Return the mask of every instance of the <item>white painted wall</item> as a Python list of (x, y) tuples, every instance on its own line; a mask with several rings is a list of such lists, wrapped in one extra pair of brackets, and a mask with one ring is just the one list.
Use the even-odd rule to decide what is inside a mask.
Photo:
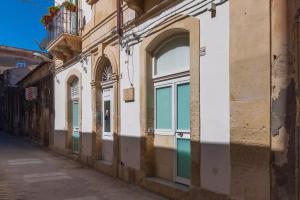
[[(217, 16), (211, 19), (211, 13), (206, 10), (210, 5), (211, 1), (193, 0), (186, 0), (181, 3), (165, 11), (158, 16), (148, 21), (137, 27), (132, 31), (141, 34), (141, 37), (147, 34), (151, 28), (164, 21), (166, 17), (180, 13), (195, 16), (200, 19), (201, 47), (206, 47), (207, 52), (206, 55), (200, 58), (200, 79), (201, 137), (201, 186), (208, 190), (220, 193), (229, 194), (230, 190), (230, 154), (229, 150), (230, 136), (230, 123), (229, 80), (229, 1), (217, 7)], [(129, 65), (130, 69), (134, 68), (136, 98), (134, 103), (121, 103), (121, 135), (127, 135), (131, 137), (139, 137), (139, 114), (139, 78), (139, 44), (134, 45), (135, 55), (133, 55), (134, 65)], [(129, 86), (125, 62), (126, 60), (125, 54), (122, 50), (121, 55), (121, 71), (123, 79), (121, 81), (121, 90)], [(137, 153), (123, 156), (137, 156)], [(219, 3), (221, 0), (216, 0), (215, 3)], [(133, 147), (138, 150), (139, 146)], [(135, 161), (127, 160), (132, 163)], [(136, 157), (134, 160), (140, 158)]]
[(215, 18), (211, 18), (210, 13), (206, 13), (200, 17), (200, 38), (201, 47), (206, 47), (206, 55), (200, 58), (200, 100), (201, 140), (201, 186), (209, 190), (226, 194), (230, 194), (230, 152), (229, 148), (230, 138), (230, 109), (229, 86), (229, 2), (221, 6), (217, 7), (217, 14)]
[(82, 113), (82, 125), (81, 130), (85, 133), (92, 133), (92, 97), (91, 84), (90, 86), (91, 80), (91, 59), (89, 56), (87, 59), (87, 63), (83, 62), (83, 64), (80, 62), (76, 63), (72, 66), (61, 72), (57, 74), (54, 80), (55, 92), (55, 130), (68, 130), (65, 123), (66, 117), (66, 98), (67, 88), (66, 83), (69, 77), (69, 73), (71, 69), (77, 69), (81, 74), (81, 83), (82, 105), (81, 109)]
[(92, 18), (92, 9), (90, 5), (89, 5), (85, 0), (80, 2), (82, 2), (82, 6), (81, 9), (82, 7), (83, 16), (85, 19), (86, 25)]
[[(120, 81), (121, 97), (121, 133), (120, 131), (121, 139), (121, 161), (126, 165), (133, 168), (138, 169), (140, 168), (140, 140), (139, 142), (140, 134), (140, 90), (139, 67), (139, 44), (131, 47), (131, 56), (127, 56), (123, 48), (120, 53), (120, 68), (122, 76)], [(123, 101), (123, 89), (130, 88), (131, 86), (130, 79), (133, 84), (135, 91), (135, 102), (127, 102)]]

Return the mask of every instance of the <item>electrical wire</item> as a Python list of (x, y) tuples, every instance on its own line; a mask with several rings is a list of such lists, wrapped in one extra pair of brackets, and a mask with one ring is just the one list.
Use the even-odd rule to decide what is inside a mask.
[[(186, 4), (182, 5), (178, 8), (172, 12), (170, 12), (162, 17), (149, 23), (145, 28), (144, 26), (142, 30), (135, 31), (137, 32), (134, 33), (138, 33), (143, 31), (152, 25), (161, 20), (164, 18), (166, 18), (170, 15), (174, 15), (176, 11), (176, 14), (178, 14), (182, 13), (182, 11), (178, 12), (178, 10), (179, 10), (190, 4), (192, 4), (190, 3), (194, 1), (192, 0), (190, 2), (189, 0)], [(195, 5), (193, 5), (187, 8), (188, 9), (192, 8), (205, 2), (209, 0), (201, 0), (203, 1), (199, 2)], [(210, 0), (213, 1), (215, 0)]]
[[(168, 14), (161, 17), (153, 21), (146, 26), (143, 27), (143, 29), (136, 31), (135, 32), (128, 35), (127, 34), (127, 38), (133, 35), (134, 34), (139, 36), (136, 37), (141, 39), (147, 37), (148, 35), (141, 37), (147, 32), (149, 32), (156, 28), (158, 23), (160, 25), (165, 24), (171, 20), (171, 18), (175, 16), (176, 15), (182, 14), (184, 12), (195, 7), (196, 6), (203, 5), (199, 7), (197, 7), (193, 10), (198, 10), (198, 9), (206, 6), (214, 1), (215, 0), (210, 0), (208, 3), (207, 0), (205, 0), (200, 2), (199, 2), (188, 7), (182, 10), (180, 10), (191, 3), (190, 1), (187, 3), (181, 6), (175, 10), (168, 13)], [(135, 38), (133, 39), (129, 39), (129, 43), (130, 41), (131, 40), (135, 40)], [(124, 43), (128, 45), (128, 41)], [(202, 5), (202, 4), (206, 2), (206, 4)], [(160, 23), (159, 22), (159, 21), (164, 21)], [(123, 38), (126, 39), (126, 36)], [(153, 27), (149, 28), (151, 26)], [(136, 34), (139, 33), (141, 34)], [(122, 45), (125, 46), (127, 45)], [(153, 26), (151, 25), (155, 25)]]
[[(181, 6), (175, 10), (170, 12), (166, 15), (155, 20), (150, 23), (145, 27), (141, 30), (136, 31), (125, 36), (123, 41), (127, 39), (125, 38), (129, 38), (134, 35), (136, 35), (137, 36), (132, 39), (128, 39), (125, 43), (120, 45), (124, 47), (129, 44), (132, 45), (139, 43), (139, 40), (147, 37), (150, 35), (155, 33), (156, 32), (152, 32), (158, 25), (161, 26), (162, 24), (166, 24), (171, 21), (175, 19), (172, 18), (175, 16), (183, 13), (194, 8), (191, 12), (190, 10), (189, 13), (185, 13), (185, 14), (193, 16), (200, 14), (201, 14), (207, 11), (207, 8), (199, 11), (199, 9), (206, 7), (210, 4), (214, 2), (216, 0), (204, 0), (186, 8), (183, 8), (186, 6), (191, 3), (191, 1)], [(217, 6), (222, 4), (228, 1), (229, 0), (221, 0), (216, 4)], [(132, 44), (129, 43), (136, 40), (136, 38), (140, 39), (136, 42)], [(160, 21), (164, 21), (161, 23), (156, 23)], [(152, 25), (155, 25), (150, 28), (148, 28)], [(141, 33), (138, 36), (137, 33)]]
[[(143, 29), (135, 31), (135, 35), (136, 34), (140, 33), (141, 36), (142, 35), (147, 31), (151, 29), (155, 28), (155, 24), (160, 21), (164, 21), (164, 19), (167, 20), (176, 15), (176, 14), (180, 14), (188, 10), (204, 3), (209, 0), (204, 0), (200, 2), (199, 2), (188, 7), (181, 11), (181, 9), (182, 9), (188, 5), (192, 3), (193, 3), (193, 1), (189, 1), (183, 5), (182, 5), (178, 8), (177, 8), (173, 11), (172, 11), (165, 15), (155, 20), (150, 22), (150, 23), (143, 27)], [(210, 0), (210, 2), (206, 3), (206, 5), (214, 1), (215, 0)], [(154, 25), (154, 27), (150, 28), (149, 27), (151, 26)], [(125, 38), (123, 39), (126, 39), (126, 35)], [(130, 37), (130, 35), (127, 36)], [(139, 32), (143, 32), (141, 33)], [(161, 23), (160, 24), (161, 26)]]
[[(129, 52), (126, 52), (127, 56), (127, 61), (126, 66), (128, 79), (130, 83), (131, 87), (133, 87), (133, 81), (131, 80), (129, 67), (130, 61), (129, 63), (130, 58), (130, 54), (131, 50), (129, 48)], [(131, 57), (132, 59), (131, 58), (132, 61), (132, 65), (133, 63), (133, 56)], [(134, 69), (133, 66), (132, 69)]]

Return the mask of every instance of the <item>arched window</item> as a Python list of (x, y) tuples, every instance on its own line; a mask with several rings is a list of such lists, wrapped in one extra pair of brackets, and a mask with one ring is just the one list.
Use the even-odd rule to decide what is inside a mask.
[(103, 70), (102, 74), (101, 81), (104, 82), (112, 80), (112, 67), (109, 61), (107, 61)]
[(78, 87), (79, 83), (78, 85), (79, 82), (77, 78), (75, 79), (71, 82), (71, 98), (74, 99), (78, 99), (79, 95), (79, 85)]
[(189, 40), (188, 36), (184, 35), (180, 35), (172, 38), (168, 40), (159, 47), (154, 53), (154, 70), (153, 68), (154, 73), (154, 77), (168, 75), (177, 73), (189, 70), (189, 64), (190, 66), (189, 59), (190, 50), (189, 45)]

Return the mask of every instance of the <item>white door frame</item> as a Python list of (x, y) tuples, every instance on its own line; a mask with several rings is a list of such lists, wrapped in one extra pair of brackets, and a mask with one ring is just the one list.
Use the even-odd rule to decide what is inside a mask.
[[(102, 118), (102, 139), (105, 140), (109, 140), (113, 141), (113, 128), (114, 120), (113, 122), (114, 110), (114, 98), (113, 100), (114, 91), (113, 86), (107, 86), (109, 87), (104, 87), (102, 90), (102, 113), (103, 117)], [(105, 131), (105, 102), (106, 102), (109, 101), (110, 103), (110, 109), (109, 113), (110, 121), (110, 130), (109, 132)]]
[(178, 95), (177, 92), (178, 85), (189, 84), (190, 84), (189, 77), (188, 78), (184, 80), (178, 81), (175, 83), (174, 84), (174, 106), (175, 114), (174, 112), (175, 130), (175, 150), (176, 148), (175, 155), (175, 176), (175, 182), (181, 183), (186, 185), (190, 185), (191, 182), (190, 179), (179, 177), (177, 171), (177, 140), (178, 138), (182, 139), (186, 139), (190, 140), (190, 130), (179, 130), (177, 129), (178, 119), (177, 100)]
[[(174, 150), (175, 148), (174, 155), (174, 165), (173, 178), (174, 182), (176, 182), (181, 183), (186, 185), (190, 185), (191, 181), (188, 179), (181, 177), (177, 176), (177, 138), (188, 139), (190, 140), (190, 130), (178, 130), (177, 127), (177, 86), (183, 84), (190, 83), (190, 77), (188, 76), (184, 76), (186, 77), (175, 78), (157, 82), (154, 83), (154, 126), (155, 134), (160, 135), (174, 135), (174, 143), (175, 145)], [(172, 128), (169, 130), (164, 130), (156, 129), (156, 89), (160, 88), (164, 88), (165, 87), (171, 87), (172, 93)], [(182, 137), (181, 133), (183, 133)]]

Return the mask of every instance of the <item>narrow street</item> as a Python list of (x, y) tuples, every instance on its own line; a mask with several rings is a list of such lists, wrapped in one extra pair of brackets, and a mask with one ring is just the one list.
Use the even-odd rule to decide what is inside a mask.
[(143, 189), (134, 185), (130, 185), (114, 178), (104, 175), (67, 158), (39, 148), (32, 145), (23, 139), (12, 136), (5, 133), (0, 133), (0, 200), (103, 200), (116, 200), (120, 199), (125, 200), (137, 199), (142, 200), (158, 200), (162, 198)]

